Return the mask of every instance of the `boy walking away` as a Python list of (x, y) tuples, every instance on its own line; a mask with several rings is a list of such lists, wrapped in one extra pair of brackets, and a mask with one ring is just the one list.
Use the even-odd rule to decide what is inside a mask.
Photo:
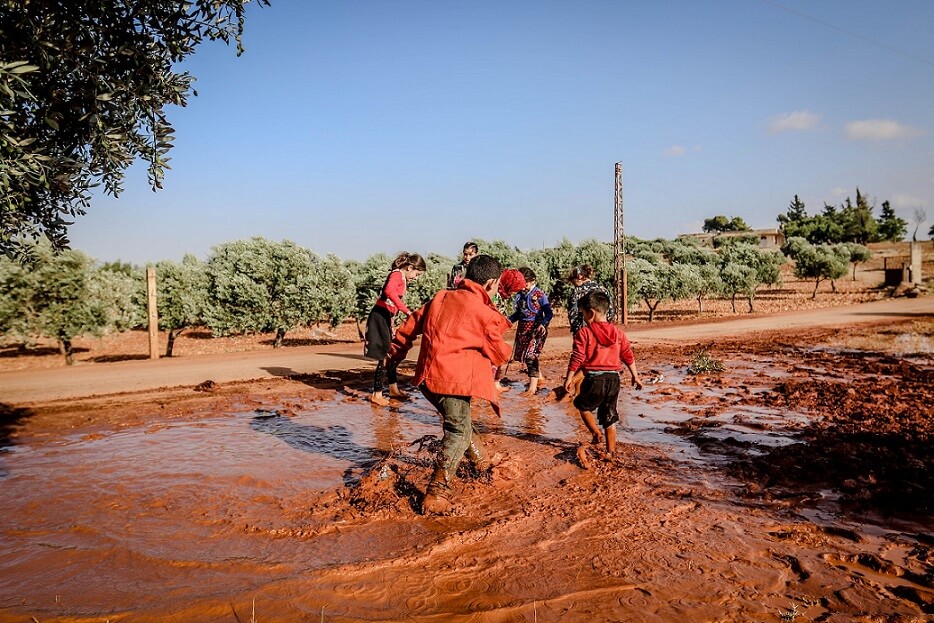
[[(593, 291), (584, 295), (579, 304), (585, 324), (574, 336), (573, 346), (565, 380), (565, 388), (570, 392), (574, 385), (576, 376), (583, 375), (579, 394), (575, 398), (572, 404), (580, 411), (581, 419), (592, 436), (591, 444), (600, 443), (600, 432), (598, 425), (603, 428), (607, 453), (612, 457), (616, 448), (616, 423), (619, 419), (617, 405), (620, 388), (620, 370), (624, 364), (629, 371), (633, 388), (642, 389), (642, 385), (631, 346), (627, 336), (607, 319), (606, 315), (610, 305), (609, 298), (605, 292)], [(578, 449), (578, 458), (585, 469), (589, 467), (584, 446)]]
[(390, 348), (388, 359), (394, 365), (401, 361), (411, 348), (416, 337), (422, 336), (413, 382), (440, 413), (443, 420), (442, 456), (435, 468), (422, 502), (422, 512), (428, 514), (443, 514), (451, 510), (451, 482), (464, 455), (481, 471), (490, 467), (479, 435), (471, 419), (471, 398), (480, 398), (491, 403), (495, 412), (499, 413), (499, 393), (495, 388), (491, 366), (498, 366), (509, 360), (510, 348), (502, 337), (511, 325), (493, 304), (490, 296), (497, 291), (502, 268), (498, 261), (488, 255), (477, 255), (468, 265), (465, 279), (453, 290), (441, 290), (426, 304), (412, 314), (398, 330)]
[(526, 393), (531, 397), (536, 393), (541, 377), (539, 365), (539, 358), (547, 338), (547, 328), (553, 317), (553, 312), (546, 294), (536, 284), (536, 275), (530, 267), (519, 267), (519, 271), (525, 279), (526, 287), (515, 296), (515, 311), (509, 318), (509, 322), (518, 322), (516, 332), (512, 360), (526, 363), (529, 383)]

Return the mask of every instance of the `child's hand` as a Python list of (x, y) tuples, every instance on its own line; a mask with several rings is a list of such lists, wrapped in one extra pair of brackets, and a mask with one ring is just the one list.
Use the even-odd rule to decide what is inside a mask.
[(639, 390), (643, 389), (643, 384), (641, 381), (640, 377), (636, 376), (632, 376), (632, 385), (635, 389)]
[(547, 331), (547, 327), (544, 325), (539, 325), (534, 329), (534, 334), (539, 337), (541, 337), (545, 335)]

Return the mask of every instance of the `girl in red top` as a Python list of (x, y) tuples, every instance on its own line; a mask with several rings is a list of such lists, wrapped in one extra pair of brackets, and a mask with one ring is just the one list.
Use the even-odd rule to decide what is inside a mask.
[(378, 405), (389, 405), (389, 399), (383, 395), (383, 386), (388, 376), (389, 392), (390, 397), (405, 398), (406, 394), (398, 389), (396, 365), (387, 365), (385, 359), (392, 342), (392, 319), (400, 311), (408, 316), (412, 313), (403, 300), (409, 282), (414, 282), (426, 269), (426, 262), (420, 255), (403, 252), (393, 261), (390, 272), (367, 319), (364, 356), (377, 361), (371, 402)]

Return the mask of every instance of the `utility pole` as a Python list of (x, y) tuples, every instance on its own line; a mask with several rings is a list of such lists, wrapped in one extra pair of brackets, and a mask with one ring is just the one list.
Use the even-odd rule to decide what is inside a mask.
[(620, 320), (623, 325), (628, 325), (627, 290), (624, 225), (622, 164), (618, 161), (615, 165), (615, 199), (614, 204), (615, 216), (614, 239), (614, 285), (616, 297), (615, 306)]
[(158, 318), (156, 294), (156, 269), (150, 266), (147, 270), (147, 302), (149, 343), (150, 359), (159, 359), (158, 344)]

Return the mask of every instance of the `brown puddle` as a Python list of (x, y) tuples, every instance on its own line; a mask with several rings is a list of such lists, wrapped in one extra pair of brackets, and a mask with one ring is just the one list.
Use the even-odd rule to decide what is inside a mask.
[[(723, 352), (728, 371), (721, 376), (692, 378), (678, 365), (647, 361), (647, 377), (664, 377), (638, 394), (623, 391), (619, 455), (611, 462), (592, 451), (593, 470), (581, 470), (574, 453), (585, 433), (572, 407), (549, 396), (521, 397), (519, 380), (505, 396), (501, 421), (487, 407), (476, 409), (489, 446), (502, 458), (491, 481), (465, 472), (458, 482), (458, 508), (452, 517), (423, 517), (417, 511), (439, 432), (438, 416), (420, 395), (382, 410), (362, 401), (367, 375), (341, 379), (334, 392), (309, 389), (310, 381), (281, 380), (277, 396), (248, 397), (205, 411), (183, 409), (171, 418), (153, 403), (132, 423), (47, 429), (25, 418), (0, 456), (0, 546), (0, 621), (478, 621), (926, 621), (934, 614), (934, 565), (930, 499), (902, 500), (913, 493), (930, 496), (931, 370), (898, 361), (860, 362), (840, 353), (780, 354), (767, 344), (748, 353)], [(552, 360), (543, 370), (551, 380), (561, 377), (563, 360)], [(889, 455), (896, 464), (877, 464)]]

